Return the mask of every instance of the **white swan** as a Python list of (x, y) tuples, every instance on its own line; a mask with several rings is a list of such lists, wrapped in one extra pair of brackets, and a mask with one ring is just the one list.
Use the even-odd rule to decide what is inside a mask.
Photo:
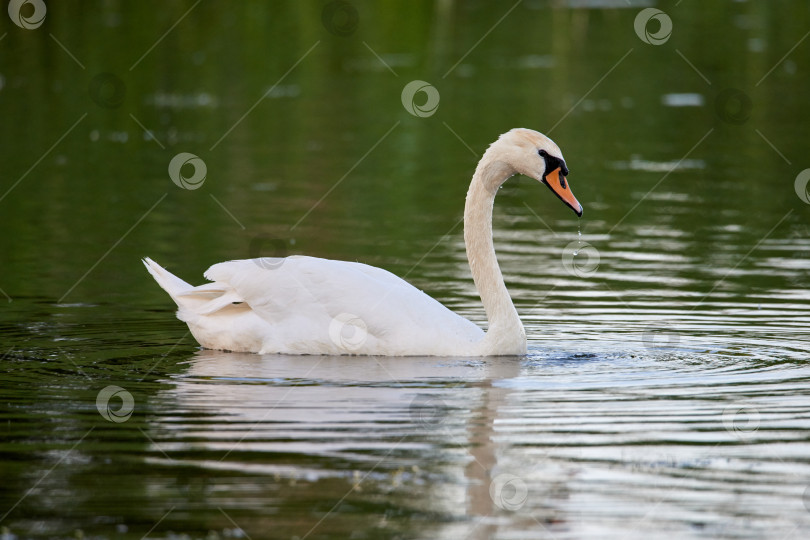
[(547, 137), (535, 131), (521, 128), (506, 132), (488, 148), (477, 167), (468, 190), (464, 214), (464, 238), (472, 275), (487, 315), (489, 329), (486, 333), (473, 323), (456, 314), (410, 284), (387, 271), (364, 264), (299, 256), (228, 261), (211, 266), (204, 275), (212, 282), (194, 288), (147, 257), (143, 261), (148, 271), (178, 305), (177, 317), (187, 323), (193, 336), (205, 348), (243, 352), (301, 354), (329, 354), (461, 356), (518, 355), (527, 353), (526, 333), (503, 281), (492, 241), (492, 207), (498, 189), (510, 176), (520, 173), (544, 183), (581, 217), (582, 207), (567, 186), (568, 170), (559, 147)]

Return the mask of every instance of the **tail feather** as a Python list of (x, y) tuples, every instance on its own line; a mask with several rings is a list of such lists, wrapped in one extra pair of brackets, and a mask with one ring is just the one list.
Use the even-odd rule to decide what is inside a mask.
[(213, 314), (223, 309), (232, 307), (243, 303), (244, 301), (234, 290), (220, 283), (209, 283), (195, 287), (184, 281), (171, 273), (152, 260), (148, 257), (143, 259), (144, 265), (157, 282), (171, 297), (178, 306), (178, 318), (187, 322), (192, 318)]
[(143, 261), (144, 265), (156, 281), (172, 298), (175, 302), (179, 304), (177, 296), (193, 288), (190, 284), (179, 278), (159, 265), (147, 256)]

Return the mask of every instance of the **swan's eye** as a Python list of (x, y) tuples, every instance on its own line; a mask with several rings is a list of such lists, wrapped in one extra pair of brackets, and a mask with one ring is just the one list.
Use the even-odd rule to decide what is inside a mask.
[(549, 174), (562, 166), (561, 161), (557, 158), (548, 154), (542, 149), (540, 152), (544, 160), (545, 164), (545, 169), (544, 178)]

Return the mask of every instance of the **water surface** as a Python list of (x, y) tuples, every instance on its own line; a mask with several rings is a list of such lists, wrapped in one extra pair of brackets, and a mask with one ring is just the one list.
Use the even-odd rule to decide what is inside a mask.
[[(0, 534), (5, 538), (523, 538), (806, 538), (810, 529), (810, 413), (807, 323), (810, 319), (810, 208), (795, 180), (806, 168), (810, 12), (804, 2), (526, 2), (511, 3), (309, 2), (223, 4), (211, 2), (49, 4), (42, 26), (23, 30), (4, 16), (0, 29), (0, 231), (0, 430)], [(302, 254), (366, 262), (397, 273), (480, 325), (487, 324), (466, 265), (460, 220), (466, 187), (478, 157), (498, 134), (518, 125), (549, 133), (565, 152), (573, 191), (586, 209), (581, 221), (535, 181), (518, 176), (504, 186), (496, 201), (494, 236), (503, 273), (529, 336), (529, 355), (519, 358), (414, 358), (261, 356), (200, 350), (138, 260), (147, 255), (195, 284), (209, 265), (225, 259)], [(170, 160), (185, 151), (205, 162), (208, 176), (196, 190), (178, 188), (167, 174)], [(440, 95), (439, 107), (420, 117), (403, 106), (402, 89), (412, 80), (428, 81)], [(633, 26), (642, 9), (653, 5), (671, 19), (672, 35), (658, 46)]]

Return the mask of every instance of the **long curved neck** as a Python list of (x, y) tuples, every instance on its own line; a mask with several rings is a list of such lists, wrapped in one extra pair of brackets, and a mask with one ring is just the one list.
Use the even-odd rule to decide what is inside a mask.
[(479, 346), (484, 354), (524, 354), (526, 350), (526, 342), (525, 331), (505, 285), (497, 260), (494, 248), (492, 234), (492, 214), (494, 200), (499, 186), (516, 172), (512, 167), (496, 159), (489, 150), (479, 163), (471, 182), (467, 196), (464, 215), (464, 234), (467, 256), (474, 282), (483, 304), (489, 324), (488, 331)]

